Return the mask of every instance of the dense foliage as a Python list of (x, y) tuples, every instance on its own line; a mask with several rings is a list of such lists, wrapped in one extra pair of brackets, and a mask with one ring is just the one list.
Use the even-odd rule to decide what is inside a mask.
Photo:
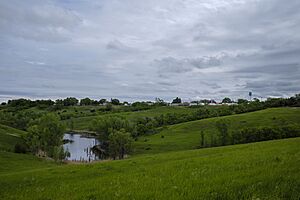
[(97, 136), (100, 140), (101, 141), (100, 148), (104, 152), (101, 152), (101, 156), (105, 158), (105, 155), (109, 155), (111, 158), (115, 159), (118, 157), (119, 159), (123, 159), (125, 154), (129, 152), (130, 151), (132, 138), (130, 132), (132, 132), (133, 127), (132, 126), (129, 122), (129, 121), (123, 118), (117, 117), (103, 117), (96, 119), (91, 122), (90, 129), (96, 132)]
[(129, 153), (131, 149), (131, 145), (133, 140), (129, 132), (126, 132), (125, 129), (121, 129), (119, 130), (114, 130), (110, 133), (108, 137), (109, 147), (109, 154), (111, 158), (115, 159), (118, 157), (119, 159), (123, 159), (125, 155)]
[(41, 156), (45, 156), (54, 158), (56, 160), (60, 160), (65, 157), (65, 153), (62, 146), (63, 136), (65, 131), (65, 127), (60, 122), (58, 117), (52, 114), (48, 114), (35, 121), (34, 125), (31, 126), (28, 130), (28, 134), (25, 135), (24, 138), (29, 148), (32, 153)]
[(203, 132), (203, 129), (200, 133), (200, 147), (210, 147), (230, 145), (264, 141), (270, 140), (281, 139), (287, 138), (300, 137), (300, 126), (295, 124), (282, 124), (277, 127), (270, 127), (266, 126), (258, 127), (247, 127), (237, 130), (232, 130), (230, 133), (229, 130), (230, 123), (225, 120), (218, 120), (215, 126), (218, 131), (218, 135), (210, 135), (210, 137), (205, 139)]

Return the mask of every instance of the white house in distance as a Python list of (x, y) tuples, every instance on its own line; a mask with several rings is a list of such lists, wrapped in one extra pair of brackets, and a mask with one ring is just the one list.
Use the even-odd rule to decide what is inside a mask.
[(150, 106), (154, 105), (154, 102), (148, 101), (145, 103)]
[(189, 106), (203, 106), (206, 104), (202, 102), (198, 102), (192, 101), (194, 102), (190, 102)]
[(170, 106), (190, 106), (190, 103), (188, 102), (184, 102), (182, 103), (173, 103), (167, 104)]
[(229, 105), (227, 106), (233, 105), (237, 105), (237, 103), (233, 102), (231, 103), (222, 103), (222, 105)]
[(191, 106), (198, 106), (198, 103), (194, 102), (192, 102), (188, 105)]

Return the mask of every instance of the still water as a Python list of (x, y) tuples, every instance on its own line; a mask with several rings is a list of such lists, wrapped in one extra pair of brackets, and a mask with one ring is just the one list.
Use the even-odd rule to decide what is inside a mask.
[(64, 149), (70, 152), (70, 157), (67, 157), (66, 160), (75, 161), (84, 161), (91, 162), (89, 161), (99, 160), (99, 157), (92, 152), (91, 148), (96, 145), (100, 143), (99, 142), (96, 138), (90, 137), (86, 137), (82, 135), (78, 134), (66, 133), (64, 136), (64, 140), (68, 140), (72, 141), (63, 145)]

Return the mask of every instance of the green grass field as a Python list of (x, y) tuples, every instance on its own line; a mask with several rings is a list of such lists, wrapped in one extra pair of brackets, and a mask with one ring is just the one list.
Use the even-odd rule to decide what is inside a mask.
[(228, 116), (212, 118), (178, 124), (166, 127), (164, 130), (157, 134), (153, 135), (140, 137), (136, 143), (135, 141), (135, 154), (144, 154), (171, 151), (188, 150), (197, 148), (200, 144), (201, 139), (200, 136), (201, 131), (204, 131), (205, 136), (205, 140), (209, 142), (210, 136), (211, 134), (216, 135), (217, 131), (215, 126), (215, 122), (220, 119), (226, 119), (229, 123), (229, 132), (234, 130), (238, 130), (247, 127), (252, 127), (267, 126), (271, 127), (280, 126), (284, 124), (295, 124), (300, 125), (300, 108), (271, 108), (273, 109), (268, 109), (254, 112)]
[(26, 132), (13, 128), (3, 125), (0, 124), (0, 152), (1, 150), (8, 151), (13, 151), (14, 147), (17, 142), (21, 140), (20, 137), (22, 135), (26, 133)]
[(36, 158), (30, 158), (26, 155), (9, 154), (5, 158), (1, 153), (0, 166), (7, 165), (5, 168), (1, 167), (0, 184), (0, 199), (15, 199), (135, 199), (264, 199), (300, 199), (300, 138), (273, 141), (196, 150), (165, 153), (153, 155), (139, 156), (124, 160), (82, 165), (68, 165), (52, 166), (45, 161), (41, 161)]

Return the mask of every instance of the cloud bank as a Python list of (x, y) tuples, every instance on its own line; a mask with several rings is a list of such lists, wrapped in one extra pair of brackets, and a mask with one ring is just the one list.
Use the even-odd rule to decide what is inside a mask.
[(286, 2), (278, 0), (180, 0), (149, 1), (131, 0), (68, 1), (50, 0), (41, 1), (35, 0), (21, 1), (0, 1), (0, 100), (22, 97), (35, 98), (59, 98), (68, 96), (100, 98), (114, 97), (123, 100), (153, 100), (156, 96), (170, 101), (173, 97), (179, 96), (186, 100), (205, 98), (221, 99), (226, 96), (234, 98), (246, 98), (250, 90), (256, 97), (289, 96), (300, 92), (300, 2), (296, 0)]

